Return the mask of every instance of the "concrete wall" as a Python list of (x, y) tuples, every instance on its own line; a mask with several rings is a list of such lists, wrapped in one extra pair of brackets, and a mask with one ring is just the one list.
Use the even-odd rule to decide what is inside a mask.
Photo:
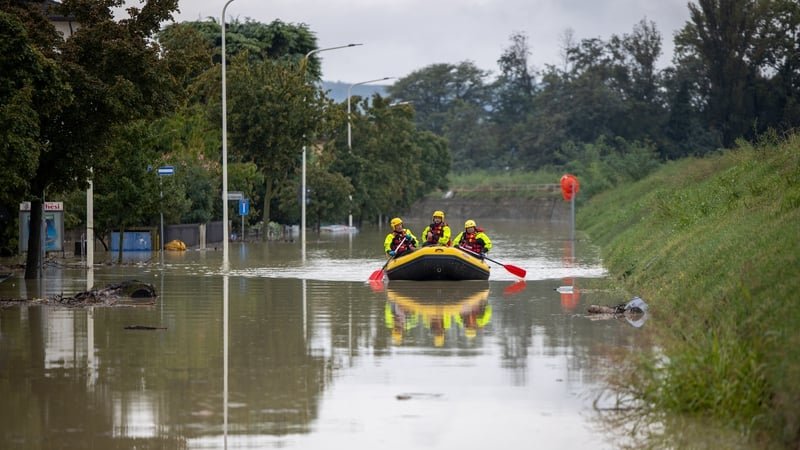
[(541, 221), (558, 222), (570, 222), (570, 203), (563, 200), (560, 194), (544, 196), (532, 199), (508, 199), (492, 201), (480, 201), (454, 198), (448, 199), (427, 199), (417, 203), (407, 212), (401, 216), (406, 220), (428, 220), (434, 210), (444, 210), (448, 221), (472, 219), (476, 220), (491, 219)]

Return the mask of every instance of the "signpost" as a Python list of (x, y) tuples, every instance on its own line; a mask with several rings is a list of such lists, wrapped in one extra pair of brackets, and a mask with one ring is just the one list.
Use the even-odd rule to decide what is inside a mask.
[(560, 182), (561, 189), (563, 198), (567, 201), (571, 201), (571, 234), (570, 239), (574, 242), (575, 218), (575, 205), (574, 207), (575, 197), (580, 189), (580, 184), (576, 176), (570, 174), (566, 174), (561, 177)]
[[(244, 199), (243, 192), (239, 191), (228, 191), (227, 194), (227, 200), (230, 201), (238, 201), (240, 202)], [(225, 236), (226, 241), (230, 240), (231, 236)], [(225, 208), (227, 212), (227, 210), (228, 206), (226, 203)], [(233, 232), (230, 233), (233, 234)]]
[(175, 170), (174, 166), (162, 166), (157, 169), (157, 172), (159, 176), (169, 176), (174, 175), (175, 171)]
[(245, 218), (249, 213), (249, 199), (243, 199), (245, 198), (239, 200), (239, 214), (241, 217), (241, 239), (244, 240), (244, 226)]
[[(157, 173), (159, 177), (160, 195), (161, 203), (163, 203), (163, 190), (161, 187), (161, 178), (164, 176), (170, 176), (174, 175), (175, 171), (174, 166), (162, 166), (157, 169)], [(162, 266), (163, 264), (164, 233), (163, 212), (163, 206), (160, 206), (160, 222), (159, 252), (162, 256)], [(120, 236), (120, 245), (122, 245), (123, 237), (124, 236)]]

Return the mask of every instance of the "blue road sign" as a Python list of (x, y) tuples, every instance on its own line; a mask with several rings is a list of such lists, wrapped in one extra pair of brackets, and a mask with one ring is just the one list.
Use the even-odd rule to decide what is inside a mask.
[(242, 216), (247, 216), (249, 213), (249, 199), (241, 199), (239, 202), (239, 215)]
[(158, 176), (169, 176), (174, 175), (175, 171), (175, 170), (174, 166), (162, 166), (157, 169)]

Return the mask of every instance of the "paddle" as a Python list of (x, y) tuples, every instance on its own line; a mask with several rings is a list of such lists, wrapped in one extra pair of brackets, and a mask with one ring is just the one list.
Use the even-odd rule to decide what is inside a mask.
[(458, 248), (472, 255), (480, 258), (484, 258), (488, 260), (505, 268), (509, 272), (514, 275), (520, 278), (524, 278), (527, 273), (525, 269), (509, 264), (504, 264), (492, 259), (485, 255), (481, 255), (470, 250), (462, 246), (458, 246)]
[[(368, 281), (375, 281), (382, 280), (384, 276), (384, 270), (388, 265), (397, 255), (397, 253), (388, 259), (381, 269), (375, 271), (369, 276)], [(400, 247), (404, 241), (408, 240), (409, 236), (407, 233), (402, 240), (398, 243), (397, 247)]]

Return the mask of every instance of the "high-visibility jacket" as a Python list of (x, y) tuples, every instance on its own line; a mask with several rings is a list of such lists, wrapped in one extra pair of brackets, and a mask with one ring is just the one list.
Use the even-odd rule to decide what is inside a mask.
[[(451, 229), (444, 221), (439, 223), (432, 223), (424, 229), (421, 235), (425, 242), (422, 245), (434, 245), (436, 244), (448, 246), (452, 244), (451, 237)], [(428, 233), (431, 232), (432, 237), (428, 239)]]
[(488, 253), (492, 246), (491, 240), (489, 238), (481, 229), (476, 229), (475, 233), (468, 233), (464, 231), (458, 234), (454, 240), (454, 245), (463, 247), (476, 253)]
[[(417, 242), (416, 238), (409, 229), (405, 229), (401, 232), (392, 232), (387, 235), (384, 242), (384, 249), (387, 254), (391, 251), (394, 250), (398, 256), (408, 251), (416, 248)], [(409, 239), (403, 240), (407, 234), (408, 238)]]

